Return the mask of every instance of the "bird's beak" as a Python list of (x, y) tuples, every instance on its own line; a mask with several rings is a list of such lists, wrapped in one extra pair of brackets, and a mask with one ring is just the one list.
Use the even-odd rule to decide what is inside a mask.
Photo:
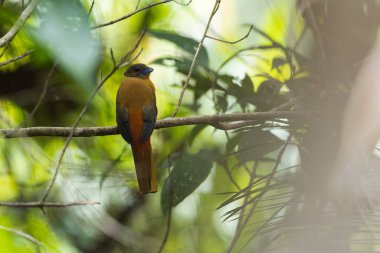
[(146, 70), (149, 74), (150, 73), (154, 71), (154, 69), (150, 67), (147, 67)]

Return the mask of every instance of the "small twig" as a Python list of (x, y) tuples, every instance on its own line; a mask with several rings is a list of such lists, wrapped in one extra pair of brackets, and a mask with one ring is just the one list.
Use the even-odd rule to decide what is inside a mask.
[(90, 28), (91, 30), (98, 29), (103, 27), (108, 26), (121, 21), (127, 19), (132, 16), (140, 12), (158, 5), (166, 3), (173, 1), (174, 0), (165, 0), (155, 3), (153, 3), (141, 8), (130, 13), (117, 19), (107, 22), (102, 24), (96, 25)]
[(113, 64), (113, 68), (114, 67), (116, 66), (116, 61), (114, 55), (113, 50), (114, 49), (110, 48), (110, 53)]
[[(177, 118), (167, 118), (157, 121), (155, 128), (157, 129), (189, 125), (211, 125), (215, 127), (217, 123), (222, 122), (244, 121), (259, 120), (269, 120), (277, 118), (305, 118), (318, 116), (318, 113), (307, 111), (271, 111), (269, 112), (236, 113), (230, 114), (205, 115)], [(35, 136), (49, 136), (66, 137), (70, 135), (73, 137), (88, 137), (99, 136), (114, 135), (118, 134), (117, 127), (113, 126), (108, 127), (95, 127), (75, 128), (73, 131), (72, 127), (33, 127), (16, 129), (0, 129), (0, 133), (6, 138), (37, 137)]]
[(0, 39), (0, 48), (4, 47), (7, 44), (14, 38), (21, 28), (26, 21), (30, 16), (38, 4), (39, 2), (39, 0), (32, 0), (30, 4), (25, 8), (18, 19), (9, 31), (1, 38)]
[(22, 54), (18, 56), (3, 62), (0, 62), (0, 67), (2, 67), (11, 63), (19, 60), (24, 58), (29, 55), (35, 50), (33, 49), (28, 51), (27, 51)]
[(121, 65), (125, 63), (126, 59), (130, 57), (136, 50), (145, 34), (145, 30), (140, 36), (132, 50), (128, 52), (125, 56), (121, 58), (120, 63), (113, 68), (105, 77), (104, 79), (100, 80), (100, 82), (93, 91), (88, 101), (78, 116), (76, 120), (71, 128), (70, 133), (66, 140), (59, 157), (56, 165), (53, 171), (53, 175), (40, 201), (42, 205), (44, 203), (52, 189), (58, 174), (59, 168), (62, 162), (63, 158), (70, 143), (74, 135), (74, 131), (78, 125), (88, 108), (99, 91), (107, 80), (119, 69)]
[(89, 18), (93, 10), (95, 2), (95, 0), (93, 0), (91, 4), (90, 8), (88, 12), (88, 16)]
[(42, 203), (39, 201), (35, 201), (37, 202), (0, 202), (0, 206), (2, 207), (21, 208), (46, 208), (44, 207), (51, 208), (61, 208), (74, 206), (93, 205), (101, 204), (100, 202), (96, 201), (87, 201), (69, 202), (65, 203), (55, 202), (46, 202)]
[(206, 35), (206, 39), (207, 38), (221, 42), (229, 44), (235, 44), (240, 42), (247, 38), (248, 38), (248, 37), (253, 29), (253, 25), (251, 25), (246, 35), (245, 35), (241, 38), (237, 40), (233, 41), (228, 41), (220, 39)]
[(42, 103), (42, 102), (46, 95), (48, 86), (50, 84), (52, 76), (57, 66), (57, 62), (55, 62), (51, 68), (45, 81), (42, 93), (41, 93), (39, 98), (37, 102), (32, 111), (27, 118), (21, 125), (20, 123), (21, 128), (23, 126), (27, 126), (32, 118), (33, 118), (38, 109)]
[(190, 0), (186, 3), (181, 3), (175, 0), (173, 0), (174, 2), (180, 5), (185, 6), (191, 5), (189, 4), (193, 1), (191, 0)]
[(227, 164), (224, 161), (221, 165), (224, 170), (226, 173), (231, 182), (232, 182), (237, 189), (238, 190), (240, 191), (241, 189), (237, 182), (236, 181), (233, 177), (229, 169)]
[(11, 228), (5, 227), (0, 225), (0, 229), (5, 231), (10, 232), (22, 237), (27, 240), (39, 246), (43, 245), (42, 242), (41, 242), (32, 236), (26, 233), (19, 230), (18, 230)]
[(173, 117), (175, 117), (178, 112), (182, 102), (184, 95), (185, 92), (189, 83), (199, 54), (203, 45), (203, 43), (206, 38), (212, 19), (216, 13), (220, 5), (221, 0), (215, 0), (215, 3), (212, 11), (210, 15), (205, 29), (201, 39), (199, 43), (192, 61), (187, 77), (180, 94), (177, 105), (172, 116)]
[(12, 43), (7, 43), (4, 48), (3, 47), (1, 54), (0, 52), (0, 57), (1, 59), (4, 55), (6, 51), (11, 44)]
[(137, 10), (140, 4), (141, 0), (138, 0), (137, 4), (136, 5), (135, 12)]

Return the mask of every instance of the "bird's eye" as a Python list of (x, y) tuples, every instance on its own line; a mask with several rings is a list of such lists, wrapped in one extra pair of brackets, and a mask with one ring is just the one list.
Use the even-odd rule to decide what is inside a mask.
[(141, 70), (140, 67), (135, 67), (134, 70), (134, 72), (139, 72)]

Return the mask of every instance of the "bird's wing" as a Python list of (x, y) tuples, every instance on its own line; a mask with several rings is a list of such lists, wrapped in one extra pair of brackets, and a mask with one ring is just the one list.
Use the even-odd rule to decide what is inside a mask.
[(143, 125), (140, 137), (140, 142), (143, 142), (147, 140), (151, 135), (155, 126), (157, 115), (157, 111), (155, 94), (154, 96), (153, 94), (152, 99), (150, 104), (143, 107)]
[(116, 112), (116, 117), (117, 125), (119, 132), (126, 141), (131, 144), (132, 140), (131, 130), (130, 129), (129, 118), (128, 109), (125, 107), (121, 108), (117, 107)]

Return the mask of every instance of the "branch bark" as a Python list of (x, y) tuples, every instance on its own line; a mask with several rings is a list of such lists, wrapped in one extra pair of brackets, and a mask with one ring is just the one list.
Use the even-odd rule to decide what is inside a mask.
[(100, 202), (96, 201), (87, 201), (69, 202), (65, 203), (51, 202), (45, 202), (37, 201), (35, 202), (0, 202), (0, 206), (2, 207), (23, 208), (44, 208), (48, 207), (55, 208), (60, 208), (74, 206), (93, 205), (100, 204)]
[[(195, 116), (176, 118), (167, 118), (157, 121), (155, 129), (167, 128), (172, 127), (188, 125), (210, 125), (219, 129), (225, 130), (220, 123), (223, 122), (240, 122), (256, 120), (271, 120), (279, 118), (300, 118), (315, 117), (317, 112), (303, 111), (272, 111), (270, 112), (261, 112), (241, 113)], [(68, 137), (73, 129), (72, 127), (28, 127), (30, 128), (8, 129), (0, 129), (0, 134), (7, 138), (18, 138), (42, 136)], [(118, 131), (116, 126), (108, 126), (104, 127), (91, 127), (75, 128), (72, 135), (74, 137), (89, 137), (98, 136), (117, 135)], [(257, 125), (257, 121), (251, 123)]]

